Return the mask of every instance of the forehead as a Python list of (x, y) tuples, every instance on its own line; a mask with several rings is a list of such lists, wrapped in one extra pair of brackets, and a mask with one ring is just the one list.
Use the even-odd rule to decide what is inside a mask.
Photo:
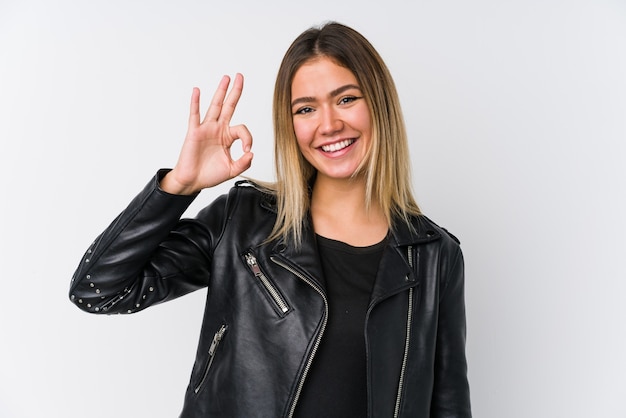
[(358, 85), (357, 79), (351, 70), (338, 64), (333, 60), (327, 57), (319, 57), (306, 62), (295, 72), (291, 87), (292, 95), (296, 95), (300, 92), (309, 91), (317, 91), (320, 93), (328, 92), (340, 86), (347, 84), (351, 84)]

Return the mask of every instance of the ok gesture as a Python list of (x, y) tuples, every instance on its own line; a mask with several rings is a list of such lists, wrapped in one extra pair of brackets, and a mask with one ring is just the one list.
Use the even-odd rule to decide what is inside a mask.
[[(176, 166), (161, 180), (161, 188), (168, 193), (177, 194), (193, 194), (205, 188), (212, 187), (237, 176), (250, 167), (253, 156), (251, 151), (252, 141), (252, 136), (245, 125), (230, 126), (230, 122), (243, 89), (243, 78), (242, 74), (236, 74), (231, 92), (227, 92), (230, 84), (230, 78), (226, 75), (221, 80), (203, 120), (200, 116), (200, 90), (194, 87), (191, 100), (188, 130)], [(233, 160), (231, 153), (231, 147), (238, 138), (241, 142), (243, 154), (238, 160)]]

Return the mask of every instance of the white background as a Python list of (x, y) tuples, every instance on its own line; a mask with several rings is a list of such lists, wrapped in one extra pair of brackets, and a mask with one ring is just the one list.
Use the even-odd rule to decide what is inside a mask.
[[(2, 187), (0, 229), (0, 417), (177, 417), (195, 353), (203, 305), (203, 291), (131, 316), (91, 316), (77, 310), (67, 299), (69, 280), (84, 250), (160, 167), (173, 166), (185, 131), (189, 98), (193, 86), (201, 87), (205, 106), (222, 74), (244, 73), (247, 84), (234, 123), (246, 123), (255, 138), (252, 177), (272, 181), (271, 95), (278, 64), (289, 43), (305, 28), (331, 19), (353, 26), (371, 40), (389, 66), (399, 89), (410, 136), (416, 194), (425, 213), (460, 237), (466, 258), (467, 348), (474, 415), (479, 418), (626, 417), (626, 275), (625, 271), (626, 105), (626, 2), (617, 0), (418, 0), (285, 2), (244, 1), (0, 0), (0, 176)], [(203, 193), (190, 210), (190, 216), (224, 189)]]

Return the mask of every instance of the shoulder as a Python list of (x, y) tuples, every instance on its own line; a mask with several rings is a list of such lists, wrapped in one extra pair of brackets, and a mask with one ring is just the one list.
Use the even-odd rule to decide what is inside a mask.
[(453, 245), (460, 246), (460, 240), (445, 228), (439, 225), (424, 214), (409, 215), (408, 220), (398, 216), (393, 219), (392, 226), (393, 234), (397, 240), (397, 244), (402, 245), (423, 244), (427, 243), (444, 242)]
[(231, 189), (229, 194), (247, 204), (252, 204), (274, 213), (276, 212), (276, 195), (270, 184), (263, 184), (247, 179), (236, 182), (234, 186)]
[(460, 245), (460, 240), (446, 228), (437, 224), (431, 219), (423, 214), (416, 217), (420, 219), (417, 221), (425, 227), (435, 231), (445, 240), (450, 239), (458, 245)]
[(228, 192), (221, 195), (216, 198), (199, 212), (197, 218), (206, 221), (218, 219), (227, 224), (230, 220), (245, 221), (248, 226), (250, 222), (259, 221), (275, 212), (276, 202), (275, 195), (271, 193), (271, 190), (249, 180), (242, 180), (236, 182), (229, 190)]
[(272, 209), (272, 202), (276, 199), (254, 183), (246, 180), (237, 182), (225, 193), (217, 197), (210, 203), (198, 212), (194, 218), (185, 220), (196, 228), (206, 230), (212, 237), (213, 246), (217, 246), (226, 236), (230, 240), (252, 243), (267, 238), (275, 222), (275, 213)]
[(434, 241), (438, 243), (438, 262), (442, 278), (444, 278), (442, 284), (444, 289), (448, 288), (451, 280), (462, 279), (464, 266), (464, 259), (462, 250), (460, 244), (460, 240), (453, 234), (445, 228), (439, 225), (425, 215), (419, 215), (419, 222), (426, 226), (436, 233), (440, 238)]
[(428, 245), (433, 249), (436, 249), (435, 252), (427, 251), (423, 254), (437, 254), (436, 258), (442, 267), (450, 268), (458, 263), (463, 257), (459, 239), (453, 234), (445, 228), (441, 226), (425, 215), (421, 214), (416, 216), (411, 217), (412, 226), (417, 236), (416, 242)]

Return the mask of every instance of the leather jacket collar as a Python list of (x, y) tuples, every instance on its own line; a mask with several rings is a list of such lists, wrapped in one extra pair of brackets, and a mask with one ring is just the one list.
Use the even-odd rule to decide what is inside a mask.
[[(378, 276), (373, 288), (371, 300), (373, 304), (387, 296), (417, 285), (419, 281), (412, 268), (409, 253), (413, 251), (414, 246), (441, 239), (440, 233), (425, 216), (413, 216), (410, 225), (400, 219), (395, 219), (388, 235), (388, 244), (382, 256)], [(318, 278), (323, 277), (315, 236), (310, 221), (303, 230), (302, 243), (301, 247), (297, 250), (292, 246), (286, 245), (282, 238), (268, 244), (271, 248), (271, 256), (290, 261), (294, 268), (301, 267), (301, 273), (307, 275), (320, 289), (324, 289), (324, 282)], [(277, 213), (276, 198), (269, 194), (265, 194), (261, 202), (261, 206), (270, 211)], [(237, 186), (249, 185), (260, 190), (259, 186), (248, 180), (237, 181)]]

